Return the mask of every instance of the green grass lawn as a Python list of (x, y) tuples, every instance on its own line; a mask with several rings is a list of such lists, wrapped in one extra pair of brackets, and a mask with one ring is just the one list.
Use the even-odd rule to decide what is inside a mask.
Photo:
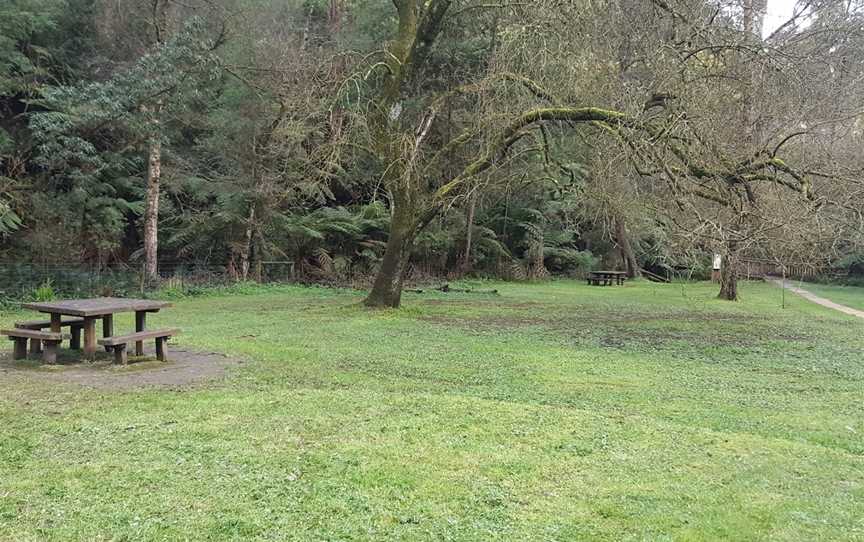
[[(778, 287), (744, 284), (741, 303), (715, 301), (716, 286), (632, 283), (622, 288), (600, 288), (564, 281), (539, 284), (492, 284), (501, 294), (406, 294), (404, 309), (378, 312), (363, 309), (357, 292), (293, 287), (179, 301), (157, 321), (185, 328), (180, 345), (228, 353), (246, 360), (223, 381), (185, 390), (113, 391), (88, 389), (0, 372), (0, 539), (7, 540), (752, 540), (864, 540), (864, 323), (789, 295), (782, 311)], [(0, 315), (4, 326), (22, 315)]]
[(803, 288), (815, 294), (840, 304), (860, 310), (864, 310), (864, 288), (860, 287), (818, 284), (810, 283), (802, 283), (794, 282), (795, 285)]

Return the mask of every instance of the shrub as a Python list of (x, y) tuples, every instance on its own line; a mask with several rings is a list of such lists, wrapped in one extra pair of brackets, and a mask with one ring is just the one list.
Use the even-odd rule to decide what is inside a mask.
[(53, 281), (49, 278), (44, 281), (40, 286), (33, 290), (32, 296), (35, 301), (40, 302), (52, 301), (52, 300), (56, 299), (56, 294), (53, 287)]

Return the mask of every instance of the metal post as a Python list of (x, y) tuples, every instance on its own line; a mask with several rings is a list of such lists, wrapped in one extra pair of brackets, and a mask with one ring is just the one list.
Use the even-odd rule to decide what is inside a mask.
[(782, 266), (782, 273), (781, 296), (781, 308), (785, 310), (785, 303), (786, 269), (785, 265)]

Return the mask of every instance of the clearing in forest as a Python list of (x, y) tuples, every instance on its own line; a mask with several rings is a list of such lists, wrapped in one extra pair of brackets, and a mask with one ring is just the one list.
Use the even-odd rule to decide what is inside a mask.
[[(790, 295), (781, 310), (779, 289), (770, 284), (745, 284), (739, 304), (715, 300), (716, 286), (634, 282), (615, 289), (562, 281), (536, 284), (474, 284), (499, 290), (499, 296), (438, 292), (407, 295), (401, 310), (371, 311), (362, 307), (360, 292), (317, 288), (263, 288), (258, 294), (182, 299), (165, 316), (165, 324), (185, 328), (177, 346), (192, 351), (222, 352), (245, 363), (228, 367), (222, 377), (177, 388), (91, 388), (41, 375), (70, 368), (11, 370), (8, 347), (0, 359), (0, 540), (134, 539), (139, 540), (620, 540), (624, 539), (749, 540), (852, 540), (864, 538), (864, 419), (861, 415), (864, 340), (858, 320)], [(4, 314), (0, 325), (14, 321), (21, 314)]]

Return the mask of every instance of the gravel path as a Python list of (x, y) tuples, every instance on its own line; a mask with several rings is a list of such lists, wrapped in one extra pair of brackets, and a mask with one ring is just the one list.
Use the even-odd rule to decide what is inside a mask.
[[(787, 280), (785, 284), (787, 290), (792, 292), (812, 302), (831, 309), (853, 316), (864, 319), (864, 311), (859, 310), (843, 305), (834, 302), (828, 299), (818, 296), (807, 290), (797, 287), (791, 282)], [(778, 286), (783, 287), (783, 279), (769, 279)]]

